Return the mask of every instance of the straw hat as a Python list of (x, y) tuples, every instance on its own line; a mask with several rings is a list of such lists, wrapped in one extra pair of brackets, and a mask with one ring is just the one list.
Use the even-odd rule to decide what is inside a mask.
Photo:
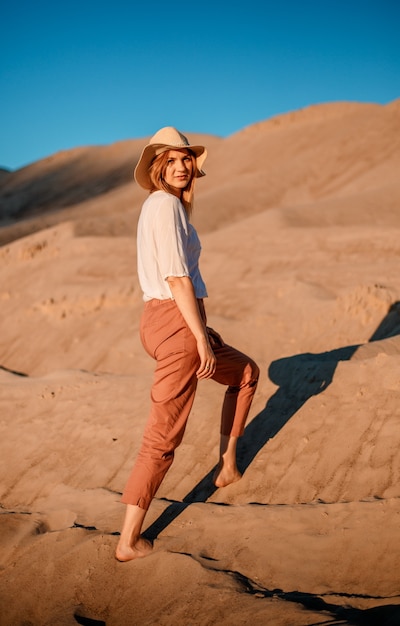
[(195, 154), (196, 158), (197, 168), (195, 176), (200, 177), (204, 176), (205, 172), (201, 169), (207, 155), (207, 151), (204, 146), (196, 145), (190, 145), (188, 139), (176, 129), (172, 127), (164, 127), (158, 131), (150, 140), (149, 144), (144, 148), (134, 171), (134, 177), (137, 183), (142, 187), (146, 189), (151, 189), (152, 185), (149, 174), (149, 168), (154, 158), (160, 154), (169, 150), (174, 150), (186, 148)]

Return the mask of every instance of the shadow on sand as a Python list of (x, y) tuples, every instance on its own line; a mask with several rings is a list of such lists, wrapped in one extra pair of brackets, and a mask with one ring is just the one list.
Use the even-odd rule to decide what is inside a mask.
[[(305, 609), (317, 613), (321, 613), (321, 620), (309, 624), (309, 626), (333, 626), (337, 625), (360, 626), (400, 626), (400, 603), (384, 604), (365, 609), (360, 609), (335, 603), (327, 600), (329, 597), (346, 599), (357, 598), (363, 600), (381, 601), (388, 599), (377, 596), (337, 593), (331, 593), (322, 597), (316, 594), (296, 591), (286, 592), (279, 589), (268, 590), (236, 571), (222, 570), (228, 575), (235, 579), (245, 593), (260, 598), (278, 599), (284, 601), (302, 605)], [(394, 597), (389, 599), (396, 602), (399, 597)]]
[[(274, 590), (272, 591), (252, 586), (247, 580), (239, 580), (243, 577), (236, 572), (230, 572), (240, 583), (245, 586), (245, 592), (251, 595), (257, 594), (257, 597), (274, 598), (293, 603), (300, 604), (307, 610), (321, 613), (321, 621), (315, 622), (308, 626), (346, 626), (400, 626), (400, 604), (386, 604), (365, 609), (360, 609), (331, 602), (327, 602), (326, 599), (315, 594), (305, 593), (296, 591), (290, 592), (284, 592), (280, 590)], [(356, 598), (378, 601), (384, 599), (377, 597), (342, 594), (338, 593), (336, 597), (347, 598)]]
[[(243, 436), (238, 442), (237, 455), (239, 469), (243, 474), (259, 452), (271, 438), (275, 436), (308, 399), (323, 392), (331, 383), (337, 366), (340, 361), (349, 361), (360, 345), (353, 345), (318, 354), (306, 353), (276, 360), (269, 365), (269, 377), (279, 388), (268, 401), (265, 407), (248, 425)], [(143, 533), (145, 537), (152, 541), (190, 504), (196, 502), (204, 502), (214, 494), (217, 489), (211, 481), (216, 467), (213, 467), (191, 491), (179, 502), (172, 503)], [(400, 300), (392, 305), (384, 318), (370, 338), (369, 342), (379, 341), (400, 334)]]
[[(270, 364), (269, 373), (271, 380), (280, 387), (268, 401), (265, 407), (247, 426), (238, 446), (238, 467), (242, 473), (247, 469), (257, 454), (270, 439), (275, 436), (308, 399), (323, 392), (332, 381), (337, 366), (340, 361), (350, 360), (360, 345), (354, 345), (319, 354), (308, 353), (279, 359)], [(262, 595), (300, 604), (306, 609), (321, 613), (321, 621), (315, 622), (313, 626), (332, 626), (342, 624), (357, 626), (400, 626), (400, 605), (396, 604), (378, 606), (366, 609), (359, 609), (329, 603), (319, 596), (311, 593), (272, 591), (255, 586), (238, 572), (228, 572), (241, 582), (246, 593)], [(193, 502), (204, 502), (217, 490), (211, 479), (216, 468), (212, 469), (181, 501), (170, 504), (159, 517), (145, 531), (144, 536), (152, 541)], [(370, 338), (369, 343), (400, 335), (400, 302), (396, 302), (390, 308), (387, 314)]]

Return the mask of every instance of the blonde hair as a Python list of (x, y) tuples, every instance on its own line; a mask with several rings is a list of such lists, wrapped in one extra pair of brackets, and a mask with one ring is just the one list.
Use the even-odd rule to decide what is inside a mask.
[(180, 198), (189, 218), (193, 209), (195, 175), (197, 166), (196, 157), (193, 152), (185, 148), (192, 160), (192, 171), (191, 178), (184, 190), (181, 192), (175, 188), (167, 184), (164, 178), (170, 151), (168, 150), (155, 157), (152, 162), (149, 168), (149, 175), (152, 185), (150, 192), (151, 193), (157, 190), (161, 190), (174, 195)]

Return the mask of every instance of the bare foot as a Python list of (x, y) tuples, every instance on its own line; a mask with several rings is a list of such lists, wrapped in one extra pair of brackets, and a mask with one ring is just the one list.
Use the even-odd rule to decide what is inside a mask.
[(140, 537), (137, 542), (132, 546), (126, 546), (118, 544), (115, 554), (115, 558), (119, 561), (124, 562), (130, 561), (138, 558), (142, 558), (148, 556), (152, 551), (153, 547), (151, 543), (147, 540)]
[(238, 467), (230, 468), (226, 467), (226, 465), (218, 465), (214, 474), (213, 479), (214, 485), (219, 488), (224, 487), (235, 482), (239, 481), (242, 477), (242, 475), (237, 468)]

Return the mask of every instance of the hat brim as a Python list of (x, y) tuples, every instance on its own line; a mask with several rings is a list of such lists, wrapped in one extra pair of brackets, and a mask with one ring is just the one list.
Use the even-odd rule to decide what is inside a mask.
[(149, 174), (149, 169), (154, 158), (159, 155), (169, 150), (188, 150), (194, 153), (196, 160), (196, 170), (195, 177), (198, 178), (206, 175), (202, 168), (203, 164), (207, 156), (207, 149), (203, 146), (197, 145), (179, 146), (160, 144), (147, 144), (143, 150), (134, 171), (134, 178), (139, 185), (145, 189), (151, 190), (152, 184)]

